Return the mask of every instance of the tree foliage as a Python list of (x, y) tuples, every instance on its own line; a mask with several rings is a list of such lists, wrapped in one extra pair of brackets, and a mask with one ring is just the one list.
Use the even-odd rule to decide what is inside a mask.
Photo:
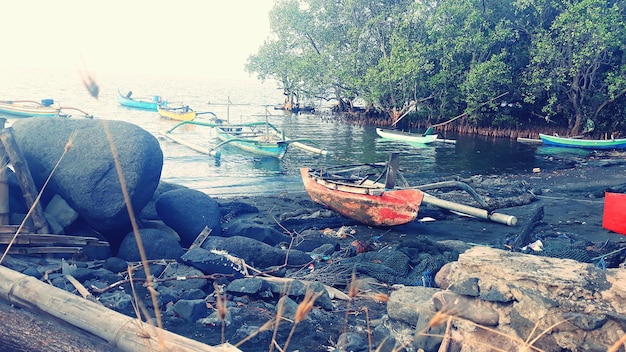
[[(261, 79), (275, 79), (281, 83), (289, 97), (315, 97), (336, 101), (341, 110), (350, 109), (358, 98), (371, 110), (380, 111), (382, 117), (395, 120), (412, 110), (415, 117), (431, 124), (465, 113), (465, 123), (483, 126), (525, 127), (543, 126), (567, 128), (572, 135), (589, 131), (594, 124), (597, 132), (611, 132), (624, 129), (626, 108), (626, 5), (617, 0), (279, 0), (270, 14), (272, 34), (258, 52), (249, 58), (246, 69)], [(492, 100), (505, 93), (505, 99)]]

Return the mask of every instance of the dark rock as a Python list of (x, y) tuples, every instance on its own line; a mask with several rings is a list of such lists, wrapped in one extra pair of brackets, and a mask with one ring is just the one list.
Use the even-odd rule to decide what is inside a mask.
[(79, 214), (67, 204), (67, 202), (59, 195), (54, 195), (45, 208), (44, 213), (52, 233), (57, 234), (65, 234), (65, 229), (69, 227), (78, 218)]
[(310, 256), (314, 259), (323, 260), (327, 260), (335, 251), (337, 249), (335, 245), (328, 243), (326, 244), (321, 245), (323, 246), (318, 247), (311, 251)]
[(279, 300), (276, 305), (276, 311), (277, 315), (280, 311), (281, 316), (289, 319), (293, 321), (298, 308), (298, 304), (293, 300), (287, 296), (282, 296)]
[(133, 297), (129, 294), (122, 291), (117, 290), (113, 290), (104, 293), (99, 296), (99, 302), (105, 306), (118, 311), (123, 311), (131, 307)]
[[(146, 256), (148, 260), (161, 259), (179, 259), (184, 252), (180, 244), (164, 232), (153, 229), (140, 229), (139, 232)], [(127, 261), (140, 261), (141, 259), (134, 233), (130, 232), (126, 236), (120, 245), (117, 257)]]
[(206, 285), (208, 281), (207, 280), (202, 272), (190, 266), (178, 263), (169, 263), (160, 276), (162, 279), (177, 278), (176, 280), (166, 281), (166, 285), (179, 288), (183, 290), (200, 289)]
[(36, 268), (32, 267), (29, 267), (24, 270), (25, 271), (20, 272), (25, 275), (32, 276), (38, 279), (39, 279), (43, 276), (42, 275)]
[(218, 203), (205, 193), (192, 189), (182, 188), (163, 193), (157, 200), (155, 204), (157, 213), (164, 223), (173, 229), (179, 234), (182, 246), (189, 247), (206, 226), (212, 230), (212, 236), (218, 236), (221, 234), (220, 213)]
[[(150, 133), (136, 125), (121, 121), (111, 121), (80, 119), (29, 118), (16, 121), (12, 127), (15, 139), (26, 160), (36, 185), (41, 187), (63, 155), (62, 161), (52, 176), (47, 190), (48, 194), (58, 193), (93, 228), (105, 234), (113, 242), (120, 240), (119, 231), (126, 232), (130, 227), (129, 217), (110, 146), (109, 137), (115, 146), (118, 161), (123, 174), (126, 187), (133, 209), (142, 209), (152, 197), (158, 185), (163, 164), (163, 156), (158, 140)], [(64, 156), (68, 141), (71, 141), (71, 147)], [(103, 127), (105, 123), (109, 132), (108, 136)]]
[(266, 282), (270, 288), (270, 291), (276, 295), (287, 295), (293, 297), (297, 300), (303, 298), (306, 294), (307, 290), (311, 290), (313, 293), (322, 292), (322, 293), (316, 300), (314, 305), (319, 306), (327, 310), (332, 310), (334, 306), (330, 297), (323, 284), (316, 282), (305, 284), (301, 281), (297, 280), (293, 280), (289, 285), (287, 293), (285, 290), (285, 284), (278, 282)]
[(178, 316), (185, 320), (190, 322), (194, 322), (207, 316), (208, 312), (208, 309), (204, 300), (200, 299), (192, 300), (186, 300), (182, 299), (177, 301), (174, 305), (174, 310)]
[(240, 264), (229, 260), (225, 253), (221, 253), (217, 251), (212, 251), (199, 247), (194, 247), (182, 255), (181, 259), (185, 264), (193, 266), (207, 275), (220, 274), (230, 275), (235, 278), (242, 277), (245, 273), (245, 268)]
[(274, 246), (280, 243), (288, 243), (291, 241), (291, 237), (280, 232), (270, 226), (260, 224), (244, 219), (239, 219), (232, 222), (224, 231), (222, 235), (223, 237), (241, 236), (246, 237)]
[(565, 319), (574, 325), (586, 331), (590, 331), (598, 329), (604, 325), (607, 321), (607, 316), (603, 314), (597, 315), (573, 312), (563, 313), (563, 318)]
[(481, 290), (479, 297), (483, 300), (487, 301), (504, 303), (511, 302), (515, 300), (513, 296), (510, 291), (503, 291), (498, 287), (493, 287), (486, 290)]
[[(162, 305), (166, 305), (169, 303), (173, 303), (177, 301), (181, 295), (181, 290), (170, 286), (162, 285), (157, 285), (156, 289), (158, 293), (158, 297), (161, 301)], [(199, 298), (191, 298), (187, 297), (184, 299), (201, 299)]]
[(242, 294), (256, 294), (269, 289), (264, 280), (259, 278), (244, 278), (234, 280), (226, 287), (226, 291), (231, 293)]
[(236, 201), (229, 202), (219, 203), (219, 205), (221, 216), (223, 222), (228, 222), (233, 219), (239, 216), (247, 214), (258, 213), (259, 209), (256, 207), (247, 203)]
[(150, 201), (141, 210), (140, 215), (140, 219), (145, 220), (162, 220), (157, 213), (155, 204), (158, 198), (164, 193), (174, 190), (188, 188), (181, 185), (169, 183), (164, 181), (160, 181)]
[(359, 334), (355, 333), (348, 332), (350, 333), (344, 333), (340, 335), (337, 344), (341, 351), (348, 351), (355, 352), (368, 351), (370, 350), (368, 344), (367, 340)]
[(117, 273), (126, 271), (128, 267), (128, 262), (118, 257), (110, 257), (105, 260), (102, 267), (113, 272)]
[(322, 235), (319, 230), (313, 229), (308, 229), (300, 232), (301, 237), (297, 242), (296, 240), (291, 248), (296, 249), (306, 252), (310, 252), (319, 247), (326, 245), (330, 245), (334, 247), (334, 250), (339, 250), (340, 246), (339, 241), (334, 238)]
[(469, 278), (452, 283), (452, 284), (448, 289), (460, 295), (470, 296), (474, 297), (478, 297), (480, 294), (480, 290), (478, 284), (478, 278), (473, 277)]
[(186, 290), (181, 293), (178, 299), (194, 300), (198, 299), (202, 299), (204, 300), (207, 295), (203, 290), (195, 288), (191, 288), (193, 289)]
[[(276, 248), (262, 242), (245, 237), (237, 236), (226, 238), (209, 236), (202, 246), (204, 249), (214, 249), (223, 250), (239, 258), (244, 259), (247, 264), (261, 269), (273, 266), (284, 264), (287, 253), (287, 251), (279, 248)], [(296, 250), (289, 251), (288, 263), (291, 265), (303, 265), (311, 261), (310, 256), (303, 252)]]
[(96, 277), (93, 270), (86, 268), (78, 267), (73, 270), (71, 274), (73, 277), (80, 281), (83, 281), (92, 279)]

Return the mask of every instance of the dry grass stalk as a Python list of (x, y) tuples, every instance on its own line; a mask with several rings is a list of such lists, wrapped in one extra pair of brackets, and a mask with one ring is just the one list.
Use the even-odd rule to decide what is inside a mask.
[(609, 348), (607, 352), (618, 352), (618, 351), (621, 347), (625, 347), (623, 348), (626, 349), (626, 334), (625, 334)]
[(369, 309), (366, 307), (363, 308), (366, 318), (366, 325), (368, 340), (368, 350), (371, 352), (372, 350), (372, 336), (370, 323), (369, 314)]
[(228, 311), (226, 305), (226, 295), (221, 293), (221, 291), (217, 283), (214, 282), (213, 284), (216, 297), (216, 304), (218, 316), (221, 322), (221, 344), (224, 344), (225, 340), (225, 322), (227, 315)]
[[(276, 338), (281, 320), (284, 314), (284, 301), (281, 301), (281, 304), (278, 305), (275, 319), (275, 323), (272, 337), (269, 349), (270, 352), (273, 352), (275, 345), (277, 348)], [(289, 291), (291, 287), (290, 282), (285, 282), (283, 289), (282, 296), (287, 296)]]
[[(151, 274), (146, 255), (141, 238), (139, 234), (139, 230), (125, 180), (119, 160), (119, 156), (106, 120), (102, 120), (102, 124), (104, 132), (109, 143), (122, 193), (128, 213), (135, 239), (137, 244), (141, 259), (143, 265), (152, 302), (158, 327), (162, 327), (162, 320), (157, 298), (154, 292), (155, 292)], [(159, 344), (163, 350), (165, 346), (162, 334), (158, 333), (158, 338)]]
[(307, 288), (305, 295), (301, 303), (299, 304), (295, 314), (294, 323), (283, 348), (283, 350), (287, 350), (288, 347), (294, 333), (295, 329), (300, 322), (306, 318), (306, 317), (312, 309), (314, 305), (315, 300), (321, 296), (323, 292), (321, 291), (315, 292), (311, 289)]

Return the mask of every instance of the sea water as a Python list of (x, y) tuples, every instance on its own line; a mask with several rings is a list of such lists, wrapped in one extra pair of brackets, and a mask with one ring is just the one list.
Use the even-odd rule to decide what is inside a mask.
[[(391, 152), (399, 152), (402, 173), (413, 186), (433, 177), (451, 175), (469, 176), (477, 174), (528, 173), (535, 167), (541, 167), (544, 159), (537, 145), (519, 143), (505, 138), (490, 139), (477, 136), (445, 135), (449, 139), (455, 139), (457, 144), (435, 143), (427, 145), (415, 145), (383, 139), (377, 136), (374, 127), (346, 124), (334, 119), (329, 109), (329, 103), (322, 101), (306, 102), (319, 106), (316, 114), (293, 114), (273, 109), (284, 100), (283, 92), (275, 82), (262, 82), (252, 79), (213, 79), (202, 77), (97, 72), (93, 77), (101, 90), (97, 99), (89, 95), (82, 83), (80, 73), (42, 70), (22, 70), (2, 73), (0, 100), (30, 100), (53, 99), (65, 107), (73, 107), (86, 111), (97, 119), (121, 120), (138, 125), (151, 133), (159, 140), (164, 156), (161, 180), (194, 188), (213, 196), (228, 197), (304, 191), (298, 169), (302, 167), (314, 167), (361, 163), (384, 162)], [(129, 109), (117, 104), (118, 90), (124, 94), (131, 90), (134, 97), (159, 95), (164, 101), (184, 103), (199, 112), (198, 121), (209, 121), (214, 114), (233, 123), (267, 120), (292, 139), (307, 139), (307, 143), (328, 150), (332, 156), (316, 155), (291, 146), (283, 160), (252, 155), (230, 147), (223, 147), (219, 160), (175, 143), (163, 136), (164, 132), (174, 127), (179, 122), (159, 117), (158, 112)], [(207, 148), (219, 143), (210, 127), (186, 126), (175, 130), (176, 135)], [(79, 111), (67, 110), (76, 118), (80, 118)]]

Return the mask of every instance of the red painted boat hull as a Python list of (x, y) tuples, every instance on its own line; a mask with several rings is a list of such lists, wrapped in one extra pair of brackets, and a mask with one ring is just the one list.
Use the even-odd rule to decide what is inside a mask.
[(611, 231), (621, 234), (626, 235), (626, 194), (606, 192), (605, 195), (604, 210), (602, 226)]
[(355, 193), (332, 188), (317, 182), (316, 177), (311, 175), (308, 168), (301, 168), (300, 170), (305, 189), (313, 201), (329, 208), (344, 216), (364, 224), (374, 226), (392, 226), (404, 224), (415, 220), (424, 195), (422, 191), (412, 189), (384, 191), (377, 195)]

